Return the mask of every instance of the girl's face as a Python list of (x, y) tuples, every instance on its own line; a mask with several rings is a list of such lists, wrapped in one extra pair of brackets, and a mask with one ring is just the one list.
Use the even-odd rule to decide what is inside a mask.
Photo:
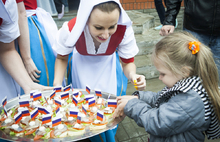
[(118, 9), (113, 10), (111, 13), (103, 12), (97, 8), (93, 10), (88, 21), (88, 25), (90, 33), (93, 38), (94, 42), (102, 43), (106, 41), (112, 34), (114, 34), (117, 28), (117, 24), (119, 17), (120, 13), (119, 13)]
[(156, 68), (159, 72), (160, 73), (159, 77), (159, 81), (160, 79), (168, 88), (172, 88), (176, 82), (177, 82), (182, 79), (183, 79), (183, 76), (180, 75), (176, 76), (169, 70), (160, 62), (155, 62), (154, 64)]

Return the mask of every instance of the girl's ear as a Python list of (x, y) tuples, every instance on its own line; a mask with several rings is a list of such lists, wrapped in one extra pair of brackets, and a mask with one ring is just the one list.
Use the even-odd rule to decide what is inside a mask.
[(181, 70), (184, 77), (189, 77), (190, 75), (190, 67), (189, 66), (185, 66), (181, 68), (183, 69)]

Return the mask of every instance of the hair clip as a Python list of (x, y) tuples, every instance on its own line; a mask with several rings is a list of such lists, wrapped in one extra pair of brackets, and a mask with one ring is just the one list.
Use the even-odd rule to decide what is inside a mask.
[(199, 46), (201, 43), (196, 41), (191, 41), (193, 42), (189, 42), (189, 49), (192, 50), (192, 54), (194, 54), (198, 53), (200, 49)]

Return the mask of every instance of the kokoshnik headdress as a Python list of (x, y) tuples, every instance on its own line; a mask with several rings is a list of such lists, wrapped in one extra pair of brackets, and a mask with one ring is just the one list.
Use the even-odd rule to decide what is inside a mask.
[(77, 14), (77, 17), (76, 22), (72, 30), (65, 43), (66, 46), (71, 47), (75, 44), (82, 33), (86, 25), (86, 24), (91, 12), (92, 12), (94, 6), (99, 4), (102, 3), (112, 1), (116, 2), (119, 5), (121, 12), (118, 22), (119, 25), (123, 25), (130, 26), (132, 25), (132, 22), (129, 17), (125, 11), (122, 7), (119, 0), (81, 0), (80, 3)]

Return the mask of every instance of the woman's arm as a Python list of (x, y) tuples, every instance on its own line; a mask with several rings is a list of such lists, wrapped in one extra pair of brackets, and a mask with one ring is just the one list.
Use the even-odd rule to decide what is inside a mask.
[(39, 71), (35, 65), (35, 64), (32, 59), (30, 53), (30, 46), (29, 31), (26, 12), (23, 2), (19, 2), (18, 4), (17, 2), (18, 12), (19, 19), (18, 21), (20, 33), (20, 36), (18, 37), (18, 41), (20, 52), (22, 58), (26, 69), (29, 75), (33, 81), (38, 82), (40, 81), (37, 78), (41, 77), (39, 76), (41, 75), (37, 75), (41, 73), (41, 71)]
[(61, 86), (62, 84), (63, 79), (64, 77), (68, 62), (68, 55), (63, 56), (58, 54), (57, 53), (57, 57), (55, 63), (55, 72), (53, 85), (56, 86)]
[(128, 79), (129, 81), (130, 79), (131, 83), (135, 85), (136, 90), (144, 90), (146, 86), (146, 83), (145, 76), (137, 74), (136, 73), (136, 65), (133, 63), (135, 62), (125, 63), (121, 61), (122, 63), (123, 71), (125, 75)]

